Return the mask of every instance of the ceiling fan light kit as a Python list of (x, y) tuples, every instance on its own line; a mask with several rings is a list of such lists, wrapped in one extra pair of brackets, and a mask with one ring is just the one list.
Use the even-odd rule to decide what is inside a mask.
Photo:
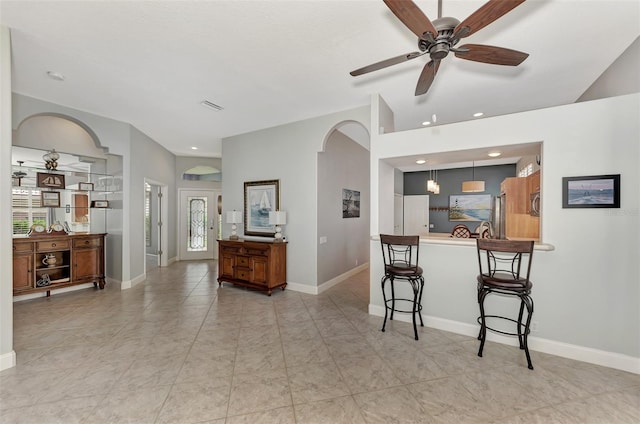
[(469, 36), (493, 22), (526, 0), (490, 0), (473, 13), (462, 22), (452, 17), (441, 17), (441, 1), (438, 6), (439, 10), (438, 17), (432, 22), (411, 0), (384, 0), (384, 2), (400, 21), (418, 37), (418, 52), (413, 52), (385, 60), (354, 70), (350, 74), (354, 76), (365, 74), (429, 54), (431, 60), (425, 64), (419, 77), (415, 92), (416, 96), (425, 94), (429, 89), (437, 73), (441, 61), (447, 57), (449, 52), (453, 52), (456, 57), (467, 60), (492, 64), (511, 66), (517, 66), (527, 58), (528, 54), (514, 50), (492, 46), (476, 44), (466, 44), (459, 47), (455, 47), (461, 39)]

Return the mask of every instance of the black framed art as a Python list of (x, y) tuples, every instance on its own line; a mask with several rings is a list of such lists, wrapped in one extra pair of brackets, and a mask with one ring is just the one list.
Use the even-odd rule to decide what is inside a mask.
[(562, 188), (562, 202), (563, 208), (620, 208), (620, 174), (612, 175), (583, 176), (575, 177), (563, 177)]

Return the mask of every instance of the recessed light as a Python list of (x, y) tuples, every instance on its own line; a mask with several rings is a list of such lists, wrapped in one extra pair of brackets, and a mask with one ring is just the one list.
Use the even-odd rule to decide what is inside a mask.
[(426, 121), (422, 122), (423, 127), (424, 126), (427, 126), (431, 124), (431, 122), (429, 121)]
[(487, 156), (492, 157), (497, 157), (501, 155), (501, 152), (491, 152), (487, 154), (489, 155)]
[(196, 147), (191, 147), (192, 150), (198, 150), (198, 148)]
[(47, 73), (46, 73), (49, 78), (59, 81), (63, 81), (65, 80), (65, 76), (62, 74), (57, 72), (51, 71), (47, 71)]
[(418, 159), (420, 160), (416, 160), (417, 165), (418, 164), (422, 164), (426, 163), (426, 160), (422, 159)]
[(474, 113), (473, 116), (474, 117), (480, 117), (484, 115), (484, 113), (482, 112), (476, 112), (478, 113)]

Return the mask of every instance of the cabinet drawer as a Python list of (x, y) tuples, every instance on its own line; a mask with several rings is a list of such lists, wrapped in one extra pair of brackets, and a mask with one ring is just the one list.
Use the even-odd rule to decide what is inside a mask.
[(222, 246), (222, 251), (223, 253), (236, 254), (240, 253), (241, 249), (240, 247), (230, 246)]
[(102, 245), (102, 240), (99, 238), (88, 238), (84, 239), (74, 239), (73, 242), (73, 247), (75, 248), (88, 247), (98, 247)]
[(245, 250), (247, 254), (253, 256), (267, 256), (269, 252), (269, 248), (261, 248), (249, 247)]
[(54, 241), (48, 241), (38, 242), (36, 248), (38, 251), (51, 250), (56, 250), (67, 249), (70, 247), (69, 240), (58, 240)]
[(247, 269), (240, 269), (236, 268), (235, 278), (238, 279), (248, 281), (250, 280), (250, 271)]
[(249, 258), (245, 256), (237, 256), (236, 259), (236, 263), (238, 267), (248, 267), (249, 265)]
[(13, 244), (13, 251), (16, 252), (29, 252), (33, 251), (33, 244), (31, 243), (17, 243)]

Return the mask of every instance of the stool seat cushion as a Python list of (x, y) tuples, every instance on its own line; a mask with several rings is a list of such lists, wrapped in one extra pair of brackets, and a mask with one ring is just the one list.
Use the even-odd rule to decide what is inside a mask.
[(495, 273), (492, 275), (482, 274), (477, 276), (477, 281), (481, 284), (491, 287), (518, 292), (519, 291), (530, 291), (533, 283), (525, 278), (513, 278), (509, 273)]
[(394, 264), (385, 266), (385, 272), (388, 274), (398, 276), (400, 277), (419, 276), (423, 274), (423, 268), (419, 267), (412, 266), (410, 267), (404, 264), (399, 264)]

